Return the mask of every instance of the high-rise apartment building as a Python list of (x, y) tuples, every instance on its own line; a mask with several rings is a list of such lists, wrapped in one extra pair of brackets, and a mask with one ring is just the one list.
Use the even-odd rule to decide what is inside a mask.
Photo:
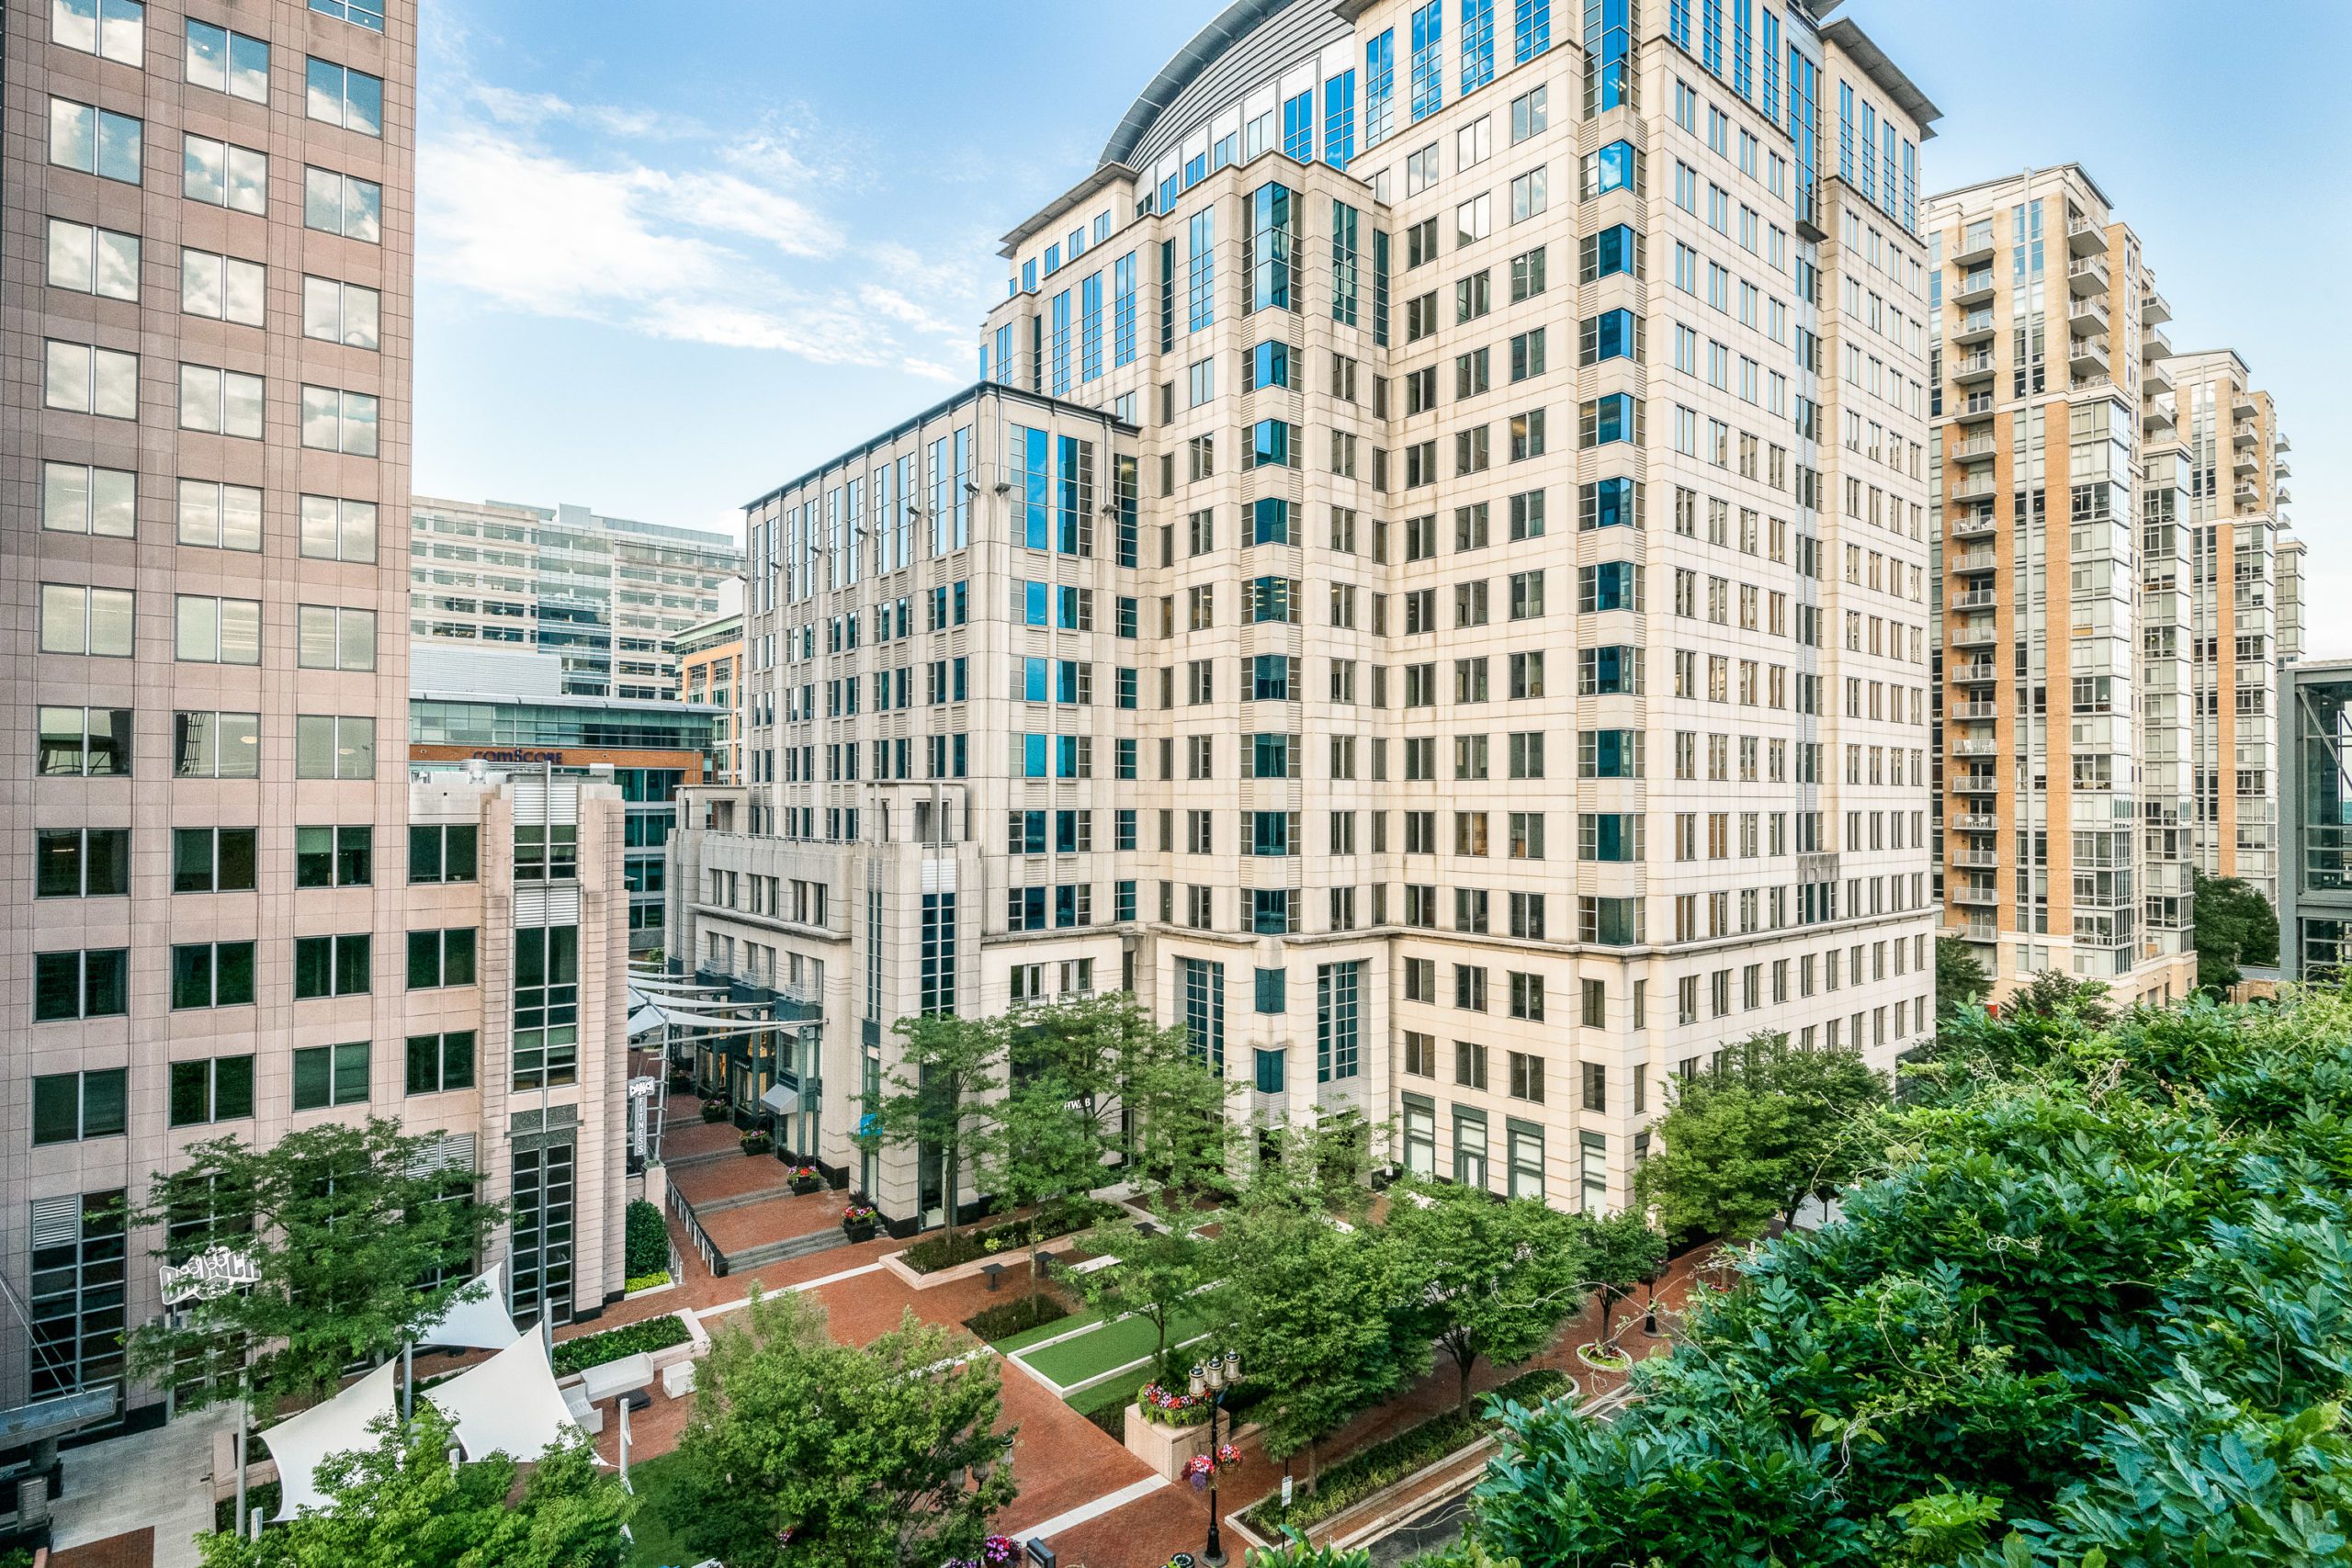
[(1010, 287), (982, 336), (982, 383), (767, 494), (748, 509), (746, 799), (691, 795), (672, 878), (673, 958), (794, 1003), (795, 1150), (851, 1171), (895, 1219), (937, 1214), (945, 1201), (932, 1161), (862, 1156), (850, 1137), (894, 1058), (893, 1020), (1127, 987), (1239, 1083), (1238, 1113), (1273, 1119), (1351, 1107), (1395, 1128), (1394, 1163), (1572, 1207), (1621, 1206), (1672, 1077), (1761, 1029), (1807, 1046), (1858, 1045), (1881, 1066), (1933, 1028), (1928, 757), (1928, 267), (1918, 220), (1918, 149), (1937, 111), (1854, 24), (1763, 0), (1555, 7), (1543, 0), (1246, 0), (1227, 7), (1136, 100), (1091, 174), (1006, 239)]
[(741, 570), (741, 551), (726, 535), (603, 516), (577, 504), (548, 508), (499, 502), (468, 502), (421, 497), (413, 498), (411, 633), (421, 643), (525, 645), (561, 656), (568, 695), (661, 699), (675, 695), (679, 667), (671, 643), (680, 631), (719, 613), (721, 585)]
[(741, 719), (737, 705), (742, 674), (744, 648), (741, 614), (735, 611), (685, 628), (673, 637), (673, 649), (678, 664), (678, 685), (672, 694), (689, 704), (716, 708), (709, 774), (711, 783), (730, 785), (741, 783), (742, 743)]
[(2190, 468), (2170, 417), (2162, 300), (2139, 240), (2083, 167), (2070, 164), (1980, 184), (1930, 198), (1938, 467), (1942, 529), (1937, 568), (1939, 822), (1947, 929), (1977, 947), (1998, 991), (2045, 969), (2099, 980), (2123, 999), (2183, 996), (2194, 979), (2188, 876), (2194, 811), (2189, 773)]
[(486, 1175), (489, 1196), (515, 1209), (492, 1252), (514, 1259), (517, 1314), (594, 1312), (620, 1280), (620, 803), (598, 787), (544, 797), (487, 781), (412, 785), (407, 770), (410, 386), (416, 9), (410, 0), (248, 0), (233, 7), (159, 0), (46, 0), (6, 7), (0, 205), (7, 308), (0, 322), (0, 501), (13, 787), (0, 811), (9, 868), (0, 917), (18, 1052), (0, 1088), (0, 1260), (11, 1320), (0, 1338), (0, 1404), (107, 1390), (133, 1418), (160, 1414), (161, 1391), (123, 1387), (122, 1334), (157, 1311), (156, 1235), (126, 1231), (117, 1208), (195, 1141), (229, 1134), (261, 1143), (325, 1120), (392, 1115)]
[(2278, 668), (2301, 654), (2301, 542), (2292, 538), (2285, 514), (2288, 442), (2269, 393), (2249, 387), (2247, 367), (2234, 352), (2226, 349), (2175, 355), (2161, 363), (2171, 386), (2177, 438), (2188, 447), (2188, 521), (2192, 560), (2193, 626), (2190, 651), (2193, 701), (2190, 705), (2194, 861), (2208, 875), (2242, 878), (2278, 904), (2281, 739), (2277, 702)]

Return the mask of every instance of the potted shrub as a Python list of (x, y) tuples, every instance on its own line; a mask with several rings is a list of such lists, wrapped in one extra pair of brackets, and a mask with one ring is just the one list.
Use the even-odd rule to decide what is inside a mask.
[(792, 1169), (789, 1179), (790, 1189), (795, 1194), (805, 1195), (820, 1191), (824, 1185), (822, 1176), (818, 1168), (810, 1164), (803, 1164)]
[(740, 1141), (742, 1151), (746, 1156), (766, 1155), (773, 1147), (773, 1140), (770, 1134), (763, 1131), (754, 1130), (743, 1134)]
[(842, 1211), (841, 1224), (849, 1240), (854, 1243), (870, 1240), (876, 1235), (878, 1218), (877, 1211), (873, 1205), (861, 1200), (853, 1200)]
[(1143, 1418), (1156, 1425), (1184, 1427), (1205, 1423), (1211, 1416), (1211, 1402), (1204, 1397), (1170, 1391), (1155, 1379), (1145, 1383), (1137, 1390), (1136, 1402)]
[(729, 1113), (726, 1106), (721, 1100), (710, 1100), (703, 1102), (701, 1109), (702, 1121), (707, 1123), (714, 1123), (726, 1120)]

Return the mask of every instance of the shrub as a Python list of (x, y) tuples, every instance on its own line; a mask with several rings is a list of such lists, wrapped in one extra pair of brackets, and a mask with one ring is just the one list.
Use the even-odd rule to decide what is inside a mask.
[(550, 1360), (559, 1378), (633, 1355), (667, 1348), (691, 1340), (692, 1335), (684, 1321), (674, 1314), (666, 1314), (600, 1333), (557, 1343)]
[[(911, 1244), (901, 1255), (901, 1262), (918, 1273), (926, 1273), (987, 1257), (1025, 1248), (1030, 1243), (1031, 1220), (1022, 1219), (985, 1229), (964, 1229), (951, 1238), (943, 1234)], [(1091, 1224), (1097, 1212), (1091, 1205), (1068, 1205), (1043, 1217), (1041, 1237), (1048, 1240), (1080, 1230)]]
[(630, 1275), (644, 1275), (666, 1270), (670, 1261), (669, 1241), (662, 1211), (650, 1201), (635, 1200), (627, 1206), (625, 1221), (625, 1271)]
[(993, 1342), (1070, 1316), (1069, 1308), (1054, 1297), (1039, 1292), (979, 1312), (964, 1320), (966, 1326), (983, 1341)]
[(1138, 1387), (1135, 1400), (1144, 1419), (1154, 1424), (1176, 1427), (1198, 1425), (1208, 1421), (1213, 1405), (1207, 1398), (1168, 1389), (1153, 1379)]
[(748, 1156), (763, 1155), (771, 1151), (774, 1145), (772, 1136), (764, 1131), (752, 1131), (743, 1134), (739, 1141), (743, 1153)]
[(666, 1269), (645, 1274), (629, 1276), (625, 1280), (624, 1293), (634, 1293), (673, 1282), (671, 1273)]

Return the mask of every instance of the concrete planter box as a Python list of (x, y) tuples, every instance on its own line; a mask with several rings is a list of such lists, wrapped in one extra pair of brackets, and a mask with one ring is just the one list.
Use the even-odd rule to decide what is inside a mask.
[[(903, 1250), (883, 1255), (879, 1261), (891, 1272), (913, 1290), (926, 1290), (980, 1276), (990, 1264), (1003, 1265), (1007, 1284), (1020, 1277), (1024, 1282), (1028, 1254), (1025, 1248), (1009, 1249), (928, 1273), (921, 1273), (903, 1263)], [(1082, 1232), (1051, 1239), (1048, 1249), (1055, 1244), (1073, 1245), (1082, 1240)], [(1045, 1259), (1053, 1256), (1049, 1250), (1040, 1255), (1042, 1269)]]
[[(1182, 1482), (1184, 1467), (1192, 1459), (1208, 1453), (1211, 1423), (1205, 1420), (1184, 1427), (1146, 1421), (1138, 1404), (1131, 1403), (1125, 1407), (1124, 1446), (1170, 1482)], [(1226, 1432), (1225, 1442), (1237, 1443), (1257, 1433), (1260, 1427), (1252, 1423), (1230, 1430), (1221, 1418), (1216, 1425)]]

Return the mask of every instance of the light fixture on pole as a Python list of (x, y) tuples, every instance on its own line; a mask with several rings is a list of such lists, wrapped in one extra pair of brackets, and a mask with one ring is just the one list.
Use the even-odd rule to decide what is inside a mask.
[(1239, 1352), (1229, 1349), (1222, 1358), (1212, 1355), (1191, 1370), (1188, 1391), (1193, 1397), (1210, 1399), (1209, 1450), (1188, 1463), (1187, 1471), (1197, 1485), (1204, 1484), (1209, 1494), (1210, 1517), (1208, 1535), (1201, 1561), (1208, 1568), (1222, 1568), (1227, 1560), (1223, 1549), (1216, 1477), (1219, 1471), (1238, 1462), (1238, 1452), (1228, 1443), (1218, 1443), (1218, 1419), (1226, 1396), (1243, 1381)]

